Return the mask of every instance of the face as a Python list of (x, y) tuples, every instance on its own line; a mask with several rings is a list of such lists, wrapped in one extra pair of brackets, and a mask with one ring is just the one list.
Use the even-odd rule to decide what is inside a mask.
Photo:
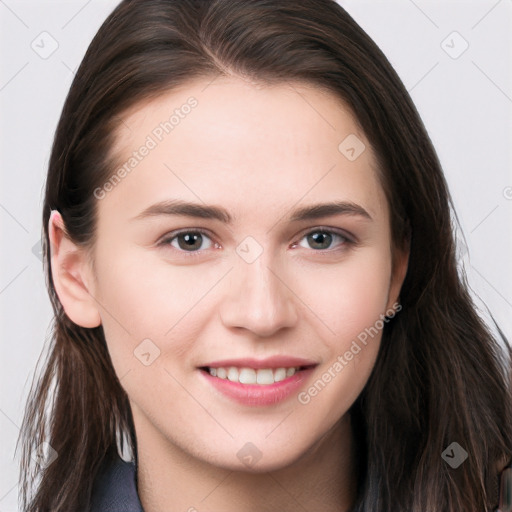
[(393, 268), (388, 206), (375, 170), (376, 164), (370, 145), (347, 108), (334, 95), (303, 84), (260, 86), (235, 78), (196, 81), (130, 111), (123, 118), (114, 152), (119, 163), (117, 177), (96, 190), (98, 213), (97, 236), (88, 286), (103, 327), (114, 367), (132, 405), (139, 442), (169, 447), (227, 469), (247, 470), (245, 455), (262, 456), (256, 470), (266, 471), (292, 464), (342, 418), (365, 386), (376, 360), (386, 313), (392, 316), (406, 268), (405, 258), (397, 255), (397, 265)]

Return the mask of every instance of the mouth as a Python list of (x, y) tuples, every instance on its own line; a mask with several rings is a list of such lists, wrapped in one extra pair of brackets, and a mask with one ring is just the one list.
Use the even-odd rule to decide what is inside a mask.
[(235, 359), (213, 362), (197, 367), (200, 375), (207, 386), (218, 397), (224, 397), (239, 404), (254, 407), (265, 407), (274, 406), (294, 396), (310, 379), (318, 363), (309, 360), (292, 357), (276, 356), (265, 360), (251, 359)]
[(207, 366), (199, 367), (200, 370), (215, 378), (245, 385), (252, 385), (269, 386), (286, 380), (301, 372), (313, 368), (317, 364), (309, 364), (311, 365), (294, 366), (271, 368), (255, 368), (248, 366), (241, 367), (233, 366)]

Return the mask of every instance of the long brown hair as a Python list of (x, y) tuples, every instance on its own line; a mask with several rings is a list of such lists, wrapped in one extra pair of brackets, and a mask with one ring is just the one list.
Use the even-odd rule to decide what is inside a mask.
[[(377, 46), (335, 0), (124, 0), (107, 18), (92, 41), (75, 76), (58, 123), (49, 163), (43, 212), (44, 267), (55, 318), (42, 373), (33, 383), (20, 435), (23, 449), (20, 470), (23, 510), (30, 512), (88, 510), (93, 482), (103, 462), (117, 452), (116, 435), (124, 432), (136, 457), (136, 438), (128, 398), (114, 371), (101, 327), (87, 329), (74, 324), (66, 315), (54, 290), (49, 260), (48, 223), (51, 209), (60, 210), (70, 239), (84, 247), (92, 247), (95, 235), (97, 200), (93, 192), (114, 173), (117, 164), (110, 153), (121, 114), (143, 100), (153, 98), (195, 78), (232, 74), (267, 85), (299, 80), (333, 92), (350, 107), (377, 155), (381, 182), (391, 210), (392, 242), (396, 248), (410, 242), (409, 268), (401, 291), (402, 312), (385, 325), (379, 355), (370, 379), (350, 411), (359, 446), (361, 475), (355, 510), (408, 512), (485, 511), (496, 505), (495, 484), (500, 463), (512, 458), (512, 402), (509, 370), (512, 351), (506, 339), (506, 352), (476, 311), (457, 261), (454, 233), (453, 207), (441, 166), (422, 121), (399, 77)], [(440, 455), (453, 442), (459, 443), (470, 456), (458, 469), (452, 469)], [(55, 461), (39, 470), (31, 456), (46, 441), (58, 455)]]

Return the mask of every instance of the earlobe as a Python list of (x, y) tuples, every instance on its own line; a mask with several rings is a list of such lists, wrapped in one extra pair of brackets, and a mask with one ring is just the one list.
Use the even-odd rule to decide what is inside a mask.
[(89, 276), (90, 270), (84, 249), (73, 243), (67, 234), (62, 217), (57, 210), (52, 210), (49, 221), (48, 229), (51, 254), (50, 260), (52, 277), (56, 292), (66, 314), (75, 324), (88, 328), (98, 327), (102, 323), (96, 301), (93, 295), (93, 290), (89, 289)]

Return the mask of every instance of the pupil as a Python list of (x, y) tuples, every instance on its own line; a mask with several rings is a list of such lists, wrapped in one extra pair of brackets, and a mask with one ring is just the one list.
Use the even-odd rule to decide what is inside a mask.
[(319, 248), (323, 249), (326, 248), (330, 245), (331, 238), (333, 237), (329, 234), (324, 232), (317, 232), (317, 233), (310, 235), (309, 236), (309, 237), (314, 243), (322, 245), (322, 240), (324, 246)]
[(193, 246), (195, 242), (196, 244), (198, 240), (199, 242), (198, 246), (200, 247), (202, 238), (201, 234), (198, 233), (190, 235), (191, 234), (185, 234), (178, 237), (178, 241), (183, 240), (185, 241), (185, 245), (180, 243), (179, 242), (180, 248), (187, 250), (193, 248), (197, 248)]

